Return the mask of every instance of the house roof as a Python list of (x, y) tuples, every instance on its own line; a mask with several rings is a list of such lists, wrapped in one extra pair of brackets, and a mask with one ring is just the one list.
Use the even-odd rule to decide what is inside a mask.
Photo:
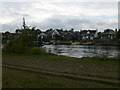
[(79, 33), (83, 34), (87, 34), (87, 30), (83, 30)]
[(55, 29), (52, 34), (53, 35), (57, 35), (55, 34), (60, 35), (58, 31), (58, 30)]
[(53, 29), (48, 29), (48, 31), (47, 29), (45, 33), (48, 35), (52, 35), (53, 31), (54, 33)]
[(89, 34), (94, 34), (98, 31), (96, 30), (87, 30), (91, 33)]
[(38, 35), (42, 36), (46, 36), (48, 35), (44, 33), (42, 33)]
[(16, 29), (15, 33), (16, 31), (16, 33), (19, 32), (23, 32), (23, 29)]
[(105, 29), (103, 33), (104, 34), (114, 34), (115, 33), (114, 30), (110, 29)]

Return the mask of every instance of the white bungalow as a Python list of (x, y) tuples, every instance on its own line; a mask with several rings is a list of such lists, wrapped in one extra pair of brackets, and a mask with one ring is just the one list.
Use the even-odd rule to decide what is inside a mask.
[(38, 35), (38, 39), (39, 37), (43, 38), (47, 37), (47, 34), (43, 33), (39, 34)]
[(54, 30), (52, 34), (52, 38), (55, 38), (55, 35), (60, 35), (58, 31), (56, 30)]

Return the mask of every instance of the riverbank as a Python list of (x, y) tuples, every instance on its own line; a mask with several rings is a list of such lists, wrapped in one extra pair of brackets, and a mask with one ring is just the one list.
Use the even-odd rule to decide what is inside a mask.
[(120, 42), (98, 42), (100, 43), (96, 42), (83, 42), (85, 43), (79, 42), (72, 42), (60, 41), (62, 42), (58, 41), (60, 42), (44, 42), (44, 45), (100, 45), (98, 46), (102, 45), (105, 46), (103, 45), (108, 46), (120, 46)]
[[(47, 55), (33, 55), (25, 54), (27, 55), (19, 54), (15, 54), (3, 53), (2, 59), (3, 69), (3, 88), (26, 88), (31, 87), (35, 88), (36, 87), (40, 88), (44, 87), (49, 88), (73, 88), (87, 88), (94, 87), (98, 88), (111, 87), (118, 87), (118, 58), (73, 58), (62, 56), (46, 54)], [(50, 73), (51, 71), (52, 73), (52, 74)]]

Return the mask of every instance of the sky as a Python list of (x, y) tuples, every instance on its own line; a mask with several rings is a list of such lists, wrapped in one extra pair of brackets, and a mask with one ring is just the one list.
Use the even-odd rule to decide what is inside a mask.
[(2, 0), (0, 3), (0, 12), (1, 10), (0, 19), (0, 23), (1, 31), (3, 32), (8, 31), (13, 32), (17, 29), (19, 28), (20, 29), (22, 25), (22, 18), (24, 17), (26, 20), (26, 24), (29, 26), (37, 26), (35, 27), (43, 31), (44, 31), (51, 28), (55, 29), (57, 28), (58, 29), (63, 28), (64, 31), (65, 29), (69, 30), (72, 28), (74, 28), (74, 30), (78, 31), (82, 29), (98, 29), (99, 31), (103, 31), (108, 28), (109, 28), (113, 29), (118, 28), (118, 0), (109, 0), (109, 2), (104, 0), (80, 0), (35, 0), (37, 1), (32, 0), (28, 1), (21, 0), (15, 1), (17, 0)]

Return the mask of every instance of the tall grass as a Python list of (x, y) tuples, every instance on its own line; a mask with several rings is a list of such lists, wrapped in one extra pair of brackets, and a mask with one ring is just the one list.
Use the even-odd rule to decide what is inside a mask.
[(40, 55), (44, 55), (49, 54), (42, 48), (33, 48), (29, 49), (26, 53), (27, 54)]

